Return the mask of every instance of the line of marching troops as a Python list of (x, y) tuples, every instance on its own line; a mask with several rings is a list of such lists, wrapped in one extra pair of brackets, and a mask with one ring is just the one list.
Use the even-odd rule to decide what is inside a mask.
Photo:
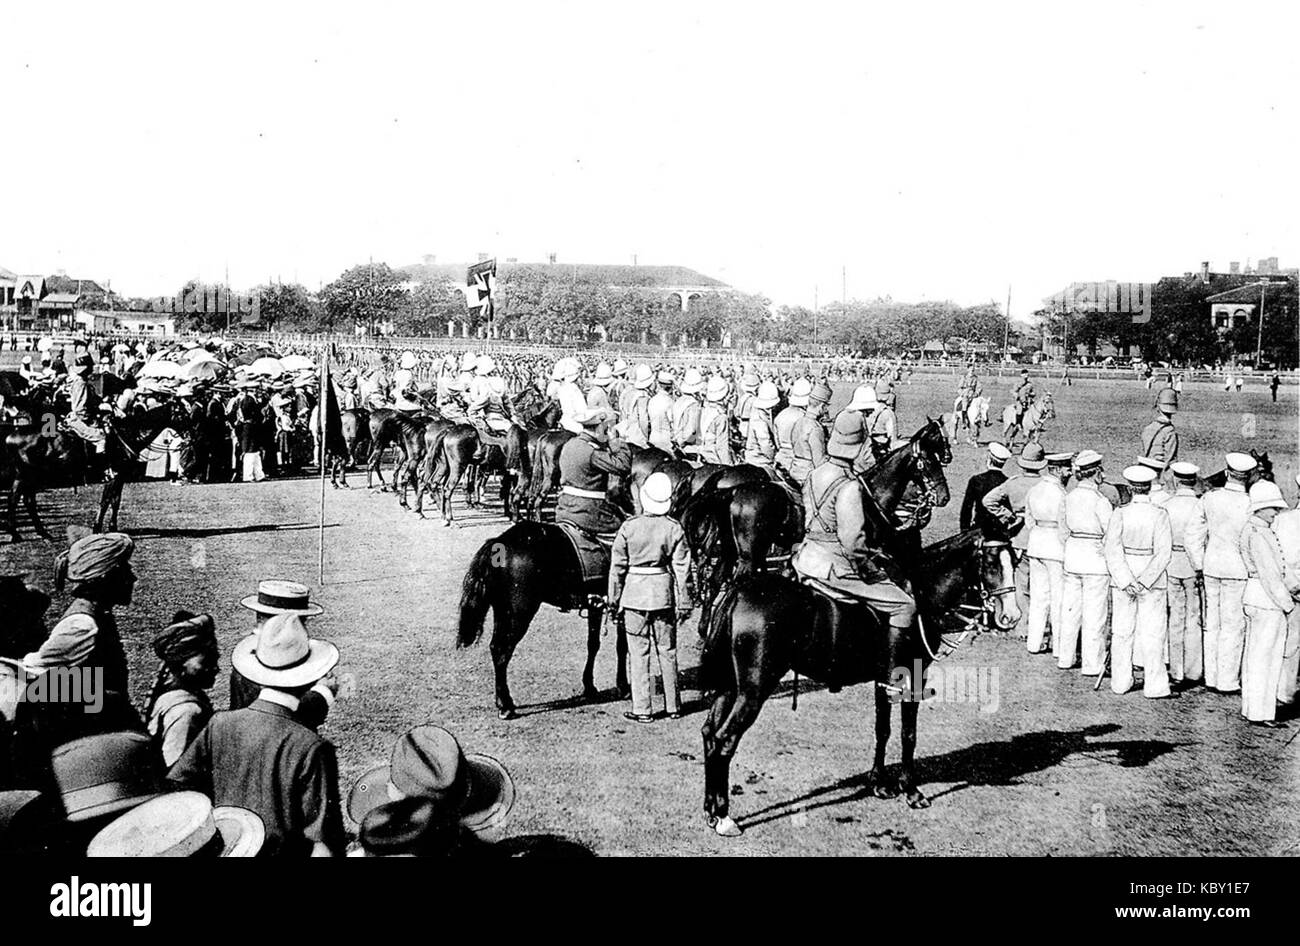
[(1223, 694), (1241, 694), (1243, 718), (1256, 725), (1275, 727), (1278, 704), (1294, 704), (1300, 660), (1300, 509), (1288, 507), (1277, 484), (1260, 477), (1256, 459), (1246, 453), (1227, 453), (1225, 485), (1202, 492), (1200, 468), (1177, 460), (1176, 393), (1167, 388), (1157, 401), (1157, 416), (1142, 433), (1142, 456), (1122, 472), (1132, 500), (1120, 506), (1118, 492), (1103, 480), (1103, 457), (1094, 450), (1046, 453), (1038, 443), (1029, 443), (1016, 461), (1021, 471), (1008, 479), (1002, 471), (1011, 454), (1002, 444), (990, 444), (987, 470), (971, 479), (962, 508), (962, 527), (996, 521), (1011, 532), (1019, 557), (1015, 580), (1028, 652), (1053, 654), (1061, 670), (1079, 667), (1084, 676), (1101, 677), (1109, 660), (1112, 692), (1124, 694), (1134, 686), (1134, 667), (1143, 669), (1142, 691), (1147, 698), (1167, 698), (1198, 684)]

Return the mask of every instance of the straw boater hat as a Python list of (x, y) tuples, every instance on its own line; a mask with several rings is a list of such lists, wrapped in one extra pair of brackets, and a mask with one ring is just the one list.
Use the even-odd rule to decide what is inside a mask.
[(1023, 449), (1021, 454), (1017, 459), (1017, 463), (1022, 469), (1035, 471), (1043, 469), (1047, 463), (1043, 447), (1037, 443), (1028, 443)]
[(879, 404), (874, 387), (867, 385), (861, 385), (855, 389), (852, 399), (844, 409), (850, 411), (865, 411), (878, 409)]
[(378, 766), (361, 777), (352, 789), (347, 802), (349, 817), (359, 825), (364, 824), (367, 815), (380, 805), (405, 798), (416, 797), (432, 800), (438, 807), (438, 812), (453, 815), (461, 826), (480, 836), (491, 837), (503, 827), (515, 802), (515, 786), (507, 770), (495, 759), (479, 753), (465, 753), (452, 733), (435, 724), (424, 724), (409, 731), (397, 740), (388, 765)]
[(597, 367), (591, 382), (596, 387), (606, 387), (613, 381), (613, 373), (609, 364), (604, 362), (600, 362)]
[(254, 634), (244, 638), (236, 645), (231, 658), (232, 666), (252, 683), (275, 688), (293, 688), (312, 685), (324, 677), (338, 664), (339, 656), (337, 648), (329, 642), (310, 639), (299, 615), (294, 613), (272, 615)]
[(1147, 457), (1141, 457), (1136, 460), (1137, 464), (1150, 469), (1156, 472), (1157, 476), (1163, 473), (1166, 468), (1165, 462), (1157, 458)]
[(1281, 494), (1280, 489), (1273, 481), (1261, 480), (1252, 486), (1249, 491), (1250, 509), (1252, 513), (1261, 511), (1268, 508), (1286, 509), (1287, 505)]
[(642, 364), (638, 364), (635, 370), (633, 381), (634, 387), (639, 390), (647, 390), (654, 382), (654, 372), (648, 365)]
[(693, 395), (701, 391), (704, 387), (704, 381), (702, 376), (698, 369), (691, 368), (686, 371), (680, 386), (681, 393), (684, 395)]
[(720, 375), (714, 375), (710, 376), (706, 389), (706, 399), (711, 402), (717, 403), (725, 400), (729, 392), (729, 386), (727, 380)]
[(808, 378), (802, 377), (795, 380), (792, 385), (789, 393), (788, 402), (791, 406), (800, 407), (807, 407), (812, 391), (812, 383)]
[(228, 806), (215, 808), (205, 795), (192, 791), (181, 791), (163, 795), (139, 806), (112, 822), (95, 836), (86, 853), (90, 857), (253, 857), (260, 851), (265, 839), (265, 825), (257, 814), (246, 809)]
[(779, 403), (780, 395), (774, 382), (770, 381), (764, 381), (759, 386), (753, 401), (753, 407), (756, 409), (763, 409), (772, 407)]
[(267, 579), (259, 582), (257, 592), (242, 599), (240, 604), (244, 607), (259, 613), (270, 615), (292, 613), (307, 617), (319, 615), (324, 612), (321, 607), (310, 603), (309, 590), (305, 585), (292, 581), (276, 579)]
[(68, 822), (77, 823), (130, 809), (160, 795), (163, 790), (152, 741), (143, 734), (131, 732), (114, 732), (84, 737), (57, 747), (51, 755), (51, 768)]
[(641, 505), (644, 512), (649, 515), (663, 515), (667, 513), (671, 504), (673, 488), (671, 480), (665, 472), (655, 472), (650, 475), (642, 486), (640, 492)]

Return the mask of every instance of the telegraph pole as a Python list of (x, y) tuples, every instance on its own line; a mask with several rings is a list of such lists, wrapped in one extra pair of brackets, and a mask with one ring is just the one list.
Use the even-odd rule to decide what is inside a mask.
[(1009, 332), (1011, 321), (1011, 286), (1009, 283), (1006, 307), (1006, 323), (1004, 329), (1004, 337), (1003, 362), (1007, 362), (1009, 347)]
[(1262, 352), (1262, 335), (1264, 323), (1265, 311), (1265, 290), (1267, 283), (1261, 283), (1260, 287), (1261, 291), (1258, 326), (1257, 341), (1257, 347), (1255, 357), (1255, 370), (1259, 370), (1260, 360)]

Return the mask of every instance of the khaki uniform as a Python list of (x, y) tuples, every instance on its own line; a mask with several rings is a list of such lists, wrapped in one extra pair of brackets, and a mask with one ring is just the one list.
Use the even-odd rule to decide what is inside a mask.
[(1205, 602), (1204, 668), (1206, 686), (1226, 692), (1236, 692), (1240, 687), (1240, 672), (1244, 640), (1245, 615), (1243, 601), (1247, 576), (1239, 545), (1239, 538), (1249, 516), (1249, 498), (1243, 485), (1230, 480), (1224, 487), (1210, 491), (1200, 498), (1198, 510), (1187, 525), (1184, 544), (1193, 567), (1203, 573)]
[(1201, 589), (1196, 579), (1196, 572), (1186, 550), (1186, 530), (1200, 503), (1192, 488), (1180, 486), (1164, 503), (1163, 507), (1169, 516), (1172, 541), (1172, 554), (1168, 570), (1169, 636), (1169, 673), (1174, 682), (1189, 681), (1200, 682), (1203, 678), (1202, 621)]
[(791, 477), (802, 486), (811, 472), (826, 460), (826, 432), (821, 423), (806, 411), (795, 424), (791, 436), (791, 448), (793, 455), (790, 470)]
[[(1007, 528), (1011, 527), (1017, 517), (1023, 518), (1026, 506), (1026, 498), (1030, 490), (1043, 480), (1037, 472), (1023, 472), (995, 487), (982, 498), (981, 503), (987, 513), (996, 518)], [(1018, 633), (1027, 635), (1030, 602), (1029, 589), (1030, 561), (1027, 554), (1029, 529), (1026, 523), (1011, 538), (1012, 548), (1016, 550), (1015, 585), (1016, 600), (1021, 616), (1016, 628)]]
[(1109, 570), (1102, 551), (1102, 544), (1113, 510), (1112, 504), (1100, 493), (1094, 480), (1083, 480), (1065, 496), (1065, 523), (1066, 533), (1064, 562), (1065, 590), (1062, 617), (1063, 632), (1058, 658), (1058, 667), (1068, 670), (1073, 664), (1077, 643), (1081, 652), (1081, 674), (1093, 676), (1103, 673), (1106, 654), (1105, 632), (1108, 613)]
[(1028, 534), (1026, 549), (1029, 565), (1029, 615), (1027, 649), (1031, 653), (1042, 652), (1049, 620), (1052, 628), (1053, 650), (1059, 656), (1062, 631), (1064, 535), (1064, 518), (1065, 490), (1055, 477), (1041, 477), (1026, 494), (1024, 515), (1025, 519), (1024, 529)]
[(611, 607), (622, 611), (628, 637), (630, 676), (634, 714), (649, 715), (652, 708), (651, 649), (657, 650), (663, 683), (666, 711), (672, 713), (680, 710), (677, 682), (676, 640), (676, 611), (689, 607), (687, 581), (690, 559), (684, 531), (676, 520), (662, 515), (644, 515), (627, 519), (619, 529), (612, 546), (608, 596)]
[(770, 410), (764, 409), (754, 409), (746, 426), (748, 431), (745, 443), (743, 462), (772, 469), (775, 463), (776, 449), (776, 434)]
[(644, 391), (630, 386), (625, 391), (619, 405), (620, 422), (618, 429), (621, 437), (628, 443), (644, 448), (649, 446), (650, 425), (648, 411), (650, 398)]
[[(1113, 693), (1125, 694), (1133, 687), (1133, 666), (1138, 662), (1144, 669), (1143, 696), (1154, 698), (1169, 696), (1170, 689), (1165, 656), (1167, 642), (1167, 586), (1166, 573), (1172, 554), (1172, 536), (1168, 512), (1150, 502), (1149, 494), (1135, 494), (1129, 504), (1112, 512), (1102, 544), (1103, 554), (1110, 574), (1112, 614), (1111, 667)], [(1133, 584), (1140, 589), (1136, 597), (1130, 597), (1124, 590)]]
[(1156, 418), (1144, 428), (1141, 437), (1142, 456), (1159, 460), (1165, 463), (1166, 467), (1177, 460), (1179, 438), (1172, 422), (1166, 415), (1158, 412)]
[(730, 415), (725, 405), (714, 402), (706, 402), (701, 409), (700, 420), (700, 448), (699, 457), (702, 462), (724, 465), (732, 465), (734, 461), (730, 440)]
[(630, 456), (626, 448), (611, 451), (595, 441), (585, 428), (583, 433), (568, 440), (561, 449), (559, 465), (561, 487), (555, 514), (556, 521), (568, 522), (589, 533), (606, 534), (615, 532), (623, 522), (624, 514), (607, 500), (608, 478), (611, 473), (626, 476), (631, 476)]
[(671, 394), (661, 389), (648, 402), (647, 411), (649, 426), (648, 440), (651, 445), (670, 454), (674, 454), (674, 434), (672, 422), (673, 398)]
[(805, 408), (791, 405), (786, 407), (776, 416), (773, 424), (776, 438), (775, 466), (785, 472), (790, 474), (794, 459), (793, 440), (793, 434), (795, 426), (804, 415)]
[(619, 415), (611, 403), (607, 389), (599, 386), (593, 386), (587, 393), (586, 402), (589, 410), (603, 410), (610, 422), (616, 423), (619, 419)]
[(1243, 716), (1250, 721), (1275, 720), (1287, 632), (1287, 616), (1295, 610), (1292, 594), (1300, 590), (1300, 577), (1288, 571), (1277, 537), (1263, 520), (1251, 515), (1239, 536), (1239, 546), (1247, 574), (1243, 602), (1246, 626), (1241, 678)]
[(672, 416), (672, 426), (675, 445), (685, 454), (694, 457), (700, 453), (700, 427), (702, 404), (695, 395), (681, 395), (673, 405)]

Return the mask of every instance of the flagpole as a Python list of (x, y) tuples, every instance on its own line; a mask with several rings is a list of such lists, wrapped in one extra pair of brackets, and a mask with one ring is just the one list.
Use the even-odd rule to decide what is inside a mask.
[(318, 418), (320, 477), (320, 494), (318, 544), (318, 586), (324, 586), (326, 471), (327, 443), (326, 445), (327, 413), (330, 379), (329, 374), (329, 344), (327, 340), (323, 347), (320, 391), (318, 401)]

